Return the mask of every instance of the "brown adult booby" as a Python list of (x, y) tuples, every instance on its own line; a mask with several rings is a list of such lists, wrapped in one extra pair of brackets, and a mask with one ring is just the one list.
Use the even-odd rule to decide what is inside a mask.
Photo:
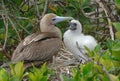
[(12, 56), (12, 59), (11, 59), (13, 63), (15, 63), (19, 61), (46, 61), (52, 59), (52, 58), (56, 53), (57, 55), (57, 53), (61, 47), (62, 39), (62, 37), (60, 29), (55, 26), (56, 23), (67, 20), (71, 20), (73, 18), (71, 17), (61, 17), (56, 15), (52, 13), (48, 13), (50, 14), (46, 14), (41, 20), (40, 24), (41, 34), (40, 32), (34, 33), (33, 34), (28, 36), (22, 41), (20, 43), (17, 47)]

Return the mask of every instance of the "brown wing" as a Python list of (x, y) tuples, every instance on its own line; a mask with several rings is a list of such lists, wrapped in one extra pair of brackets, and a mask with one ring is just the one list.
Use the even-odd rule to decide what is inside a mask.
[[(21, 41), (15, 50), (12, 55), (12, 60), (13, 60), (21, 54), (18, 53), (21, 53), (26, 46), (29, 42), (30, 41), (37, 35), (40, 33), (34, 33), (28, 36), (23, 40)], [(24, 41), (26, 44), (26, 45), (24, 45)]]
[(14, 55), (14, 58), (13, 56), (12, 61), (16, 63), (17, 62), (23, 60), (29, 60), (30, 61), (35, 60), (39, 60), (44, 61), (52, 58), (52, 56), (58, 52), (61, 46), (61, 41), (62, 43), (61, 39), (55, 37), (51, 35), (52, 36), (46, 36), (46, 38), (44, 37), (38, 41), (39, 40), (35, 41), (32, 42), (26, 46), (24, 46), (23, 50), (19, 53)]

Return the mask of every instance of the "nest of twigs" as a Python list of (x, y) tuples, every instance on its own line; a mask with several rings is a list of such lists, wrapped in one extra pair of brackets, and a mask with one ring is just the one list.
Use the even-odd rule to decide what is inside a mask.
[(53, 57), (53, 61), (51, 65), (50, 63), (50, 68), (54, 69), (56, 73), (55, 72), (55, 76), (54, 74), (50, 79), (50, 81), (63, 81), (62, 76), (63, 74), (67, 76), (72, 76), (71, 68), (74, 67), (76, 67), (81, 63), (77, 61), (71, 52), (70, 52), (63, 46), (58, 53), (56, 57)]

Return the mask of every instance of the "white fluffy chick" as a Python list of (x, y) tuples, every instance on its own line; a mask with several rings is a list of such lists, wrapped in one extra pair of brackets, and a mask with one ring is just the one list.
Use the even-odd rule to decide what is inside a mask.
[(70, 23), (69, 29), (65, 32), (63, 37), (64, 41), (64, 43), (66, 47), (75, 57), (77, 59), (80, 61), (82, 61), (82, 63), (87, 63), (85, 62), (89, 61), (89, 59), (87, 55), (86, 54), (87, 52), (85, 48), (83, 47), (86, 46), (91, 50), (93, 50), (97, 44), (97, 42), (94, 37), (93, 37), (89, 35), (84, 35), (82, 32), (82, 27), (81, 23), (77, 20), (71, 20)]

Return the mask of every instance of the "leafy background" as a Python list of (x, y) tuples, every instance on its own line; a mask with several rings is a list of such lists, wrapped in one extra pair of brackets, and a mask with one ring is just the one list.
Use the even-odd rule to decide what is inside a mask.
[[(28, 35), (34, 32), (39, 31), (39, 22), (42, 16), (46, 13), (54, 13), (58, 15), (65, 16), (71, 16), (78, 20), (82, 23), (83, 27), (83, 31), (85, 34), (89, 34), (95, 37), (98, 41), (99, 45), (97, 46), (96, 47), (94, 51), (90, 51), (87, 47), (86, 49), (88, 52), (89, 57), (90, 57), (95, 60), (84, 65), (80, 64), (80, 68), (76, 67), (71, 68), (71, 74), (70, 76), (63, 74), (61, 74), (62, 79), (61, 77), (59, 80), (68, 81), (120, 81), (120, 1), (118, 0), (1, 0), (0, 3), (0, 65), (1, 65), (6, 62), (10, 61), (11, 57), (12, 54), (19, 42), (25, 38)], [(0, 81), (21, 81), (26, 79), (29, 81), (47, 81), (51, 79), (50, 76), (55, 75), (55, 71), (52, 71), (54, 70), (48, 68), (46, 64), (43, 65), (40, 69), (33, 66), (32, 70), (25, 71), (24, 67), (22, 62), (17, 63), (15, 66), (11, 64), (10, 67), (11, 71), (11, 75), (5, 68), (0, 68)], [(59, 24), (58, 24), (63, 34), (67, 30), (68, 24), (68, 22), (63, 22)]]

